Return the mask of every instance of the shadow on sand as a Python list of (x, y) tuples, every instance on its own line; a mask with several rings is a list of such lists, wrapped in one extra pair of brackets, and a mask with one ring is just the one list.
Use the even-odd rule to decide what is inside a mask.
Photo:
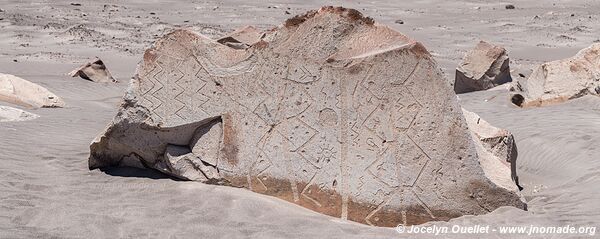
[(99, 170), (111, 176), (130, 177), (144, 178), (157, 179), (171, 179), (175, 181), (183, 181), (183, 180), (164, 174), (156, 170), (150, 169), (145, 169), (130, 167), (104, 167)]

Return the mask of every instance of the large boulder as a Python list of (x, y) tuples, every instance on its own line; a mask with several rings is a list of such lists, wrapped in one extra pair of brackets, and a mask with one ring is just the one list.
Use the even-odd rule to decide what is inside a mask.
[(465, 93), (469, 92), (489, 89), (502, 84), (513, 81), (512, 80), (510, 73), (508, 54), (505, 49), (499, 46), (496, 46), (484, 41), (480, 41), (475, 48), (471, 50), (464, 56), (463, 60), (456, 70), (454, 87), (455, 93)]
[(478, 153), (479, 159), (487, 176), (498, 185), (500, 185), (510, 190), (520, 189), (516, 168), (516, 162), (518, 155), (516, 143), (513, 135), (507, 130), (495, 127), (483, 119), (478, 115), (463, 108), (462, 110), (476, 146)]
[(102, 60), (98, 58), (94, 58), (94, 59), (82, 65), (78, 68), (70, 72), (68, 75), (72, 77), (79, 77), (83, 79), (95, 82), (103, 83), (112, 82), (118, 82), (113, 77), (108, 69)]
[(245, 49), (233, 48), (186, 30), (177, 30), (161, 38), (145, 53), (117, 115), (102, 134), (91, 143), (90, 169), (107, 166), (132, 165), (153, 168), (177, 177), (247, 188), (256, 192), (278, 197), (328, 215), (379, 226), (395, 226), (399, 224), (417, 224), (435, 220), (445, 220), (467, 214), (483, 214), (502, 206), (526, 207), (517, 193), (496, 184), (486, 176), (478, 160), (477, 153), (455, 95), (431, 56), (421, 44), (387, 27), (376, 24), (356, 10), (333, 7), (325, 7), (287, 20), (282, 26), (266, 32), (260, 41)]
[(545, 63), (536, 68), (526, 81), (521, 83), (523, 91), (516, 94), (511, 98), (514, 104), (521, 106), (539, 106), (557, 103), (587, 95), (600, 95), (600, 43), (596, 43), (580, 51), (574, 56), (570, 58)]
[(32, 108), (53, 107), (64, 107), (65, 104), (62, 99), (43, 87), (13, 75), (5, 74), (0, 74), (0, 101), (4, 101), (10, 103)]

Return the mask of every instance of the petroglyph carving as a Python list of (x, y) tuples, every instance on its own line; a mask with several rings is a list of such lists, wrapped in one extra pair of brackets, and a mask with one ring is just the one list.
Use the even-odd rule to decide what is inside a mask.
[[(157, 168), (158, 162), (182, 162), (182, 169), (197, 166), (198, 176), (214, 171), (223, 183), (278, 197), (328, 215), (379, 226), (395, 226), (400, 223), (415, 224), (433, 220), (445, 220), (465, 214), (481, 214), (500, 206), (510, 205), (523, 208), (524, 204), (514, 191), (497, 186), (487, 178), (479, 165), (475, 149), (453, 91), (446, 83), (434, 60), (421, 44), (372, 20), (351, 9), (326, 7), (286, 21), (285, 26), (269, 31), (246, 49), (235, 49), (189, 31), (178, 30), (161, 38), (146, 53), (119, 113), (105, 132), (91, 144), (90, 168), (117, 165), (127, 156), (135, 153), (145, 167)], [(170, 153), (179, 148), (184, 153)]]

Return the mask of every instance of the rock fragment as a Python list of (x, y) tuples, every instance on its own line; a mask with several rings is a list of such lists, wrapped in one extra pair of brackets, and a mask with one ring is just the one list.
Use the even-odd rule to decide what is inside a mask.
[(71, 71), (68, 75), (72, 77), (80, 77), (83, 79), (91, 81), (100, 83), (113, 82), (117, 82), (117, 80), (113, 78), (111, 74), (103, 62), (103, 61), (98, 58), (96, 58), (84, 64), (77, 69)]
[(480, 41), (475, 48), (471, 50), (466, 54), (461, 63), (456, 70), (454, 89), (456, 93), (465, 93), (469, 92), (489, 89), (502, 84), (513, 81), (510, 75), (509, 60), (506, 50), (502, 47), (496, 46), (484, 41)]
[(516, 170), (516, 162), (518, 155), (516, 143), (514, 137), (509, 131), (493, 126), (483, 119), (478, 115), (463, 108), (462, 110), (476, 145), (478, 148), (480, 162), (483, 162), (484, 170), (489, 175), (493, 175), (498, 184), (510, 190), (515, 190), (518, 185), (518, 178)]
[(217, 42), (235, 49), (247, 49), (252, 45), (260, 41), (260, 40), (265, 34), (253, 26), (245, 26), (217, 40)]

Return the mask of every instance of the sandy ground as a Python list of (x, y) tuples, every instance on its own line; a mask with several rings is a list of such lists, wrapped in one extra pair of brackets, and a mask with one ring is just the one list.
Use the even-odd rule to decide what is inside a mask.
[[(88, 145), (116, 113), (118, 103), (142, 53), (157, 37), (178, 27), (190, 28), (215, 38), (245, 24), (269, 29), (295, 14), (324, 5), (342, 5), (340, 1), (279, 1), (275, 3), (252, 1), (101, 1), (0, 1), (0, 73), (13, 74), (44, 86), (64, 99), (69, 107), (58, 109), (24, 109), (41, 117), (29, 121), (0, 123), (0, 238), (184, 238), (199, 237), (224, 238), (399, 238), (404, 236), (389, 228), (374, 228), (321, 215), (278, 199), (256, 194), (240, 189), (177, 181), (153, 172), (127, 168), (89, 171), (87, 167)], [(510, 105), (505, 89), (459, 95), (462, 104), (496, 126), (506, 128), (515, 134), (519, 150), (518, 169), (525, 196), (529, 201), (529, 212), (505, 207), (483, 216), (466, 216), (446, 222), (429, 223), (437, 226), (483, 224), (493, 228), (504, 225), (583, 226), (600, 226), (600, 147), (595, 147), (600, 140), (600, 98), (586, 97), (558, 105), (540, 108), (522, 109)], [(464, 53), (481, 38), (505, 46), (509, 52), (514, 78), (528, 75), (535, 64), (573, 55), (580, 49), (600, 40), (600, 2), (591, 0), (537, 1), (513, 1), (516, 10), (503, 9), (508, 2), (426, 0), (405, 2), (387, 1), (344, 1), (344, 6), (354, 8), (424, 43), (450, 78)], [(93, 56), (102, 58), (121, 84), (97, 84), (64, 75)], [(438, 237), (511, 238), (527, 236), (496, 234), (478, 235), (444, 235)], [(541, 238), (590, 237), (586, 235), (537, 235)], [(408, 235), (427, 238), (431, 235)], [(0, 104), (23, 109), (18, 105)]]

